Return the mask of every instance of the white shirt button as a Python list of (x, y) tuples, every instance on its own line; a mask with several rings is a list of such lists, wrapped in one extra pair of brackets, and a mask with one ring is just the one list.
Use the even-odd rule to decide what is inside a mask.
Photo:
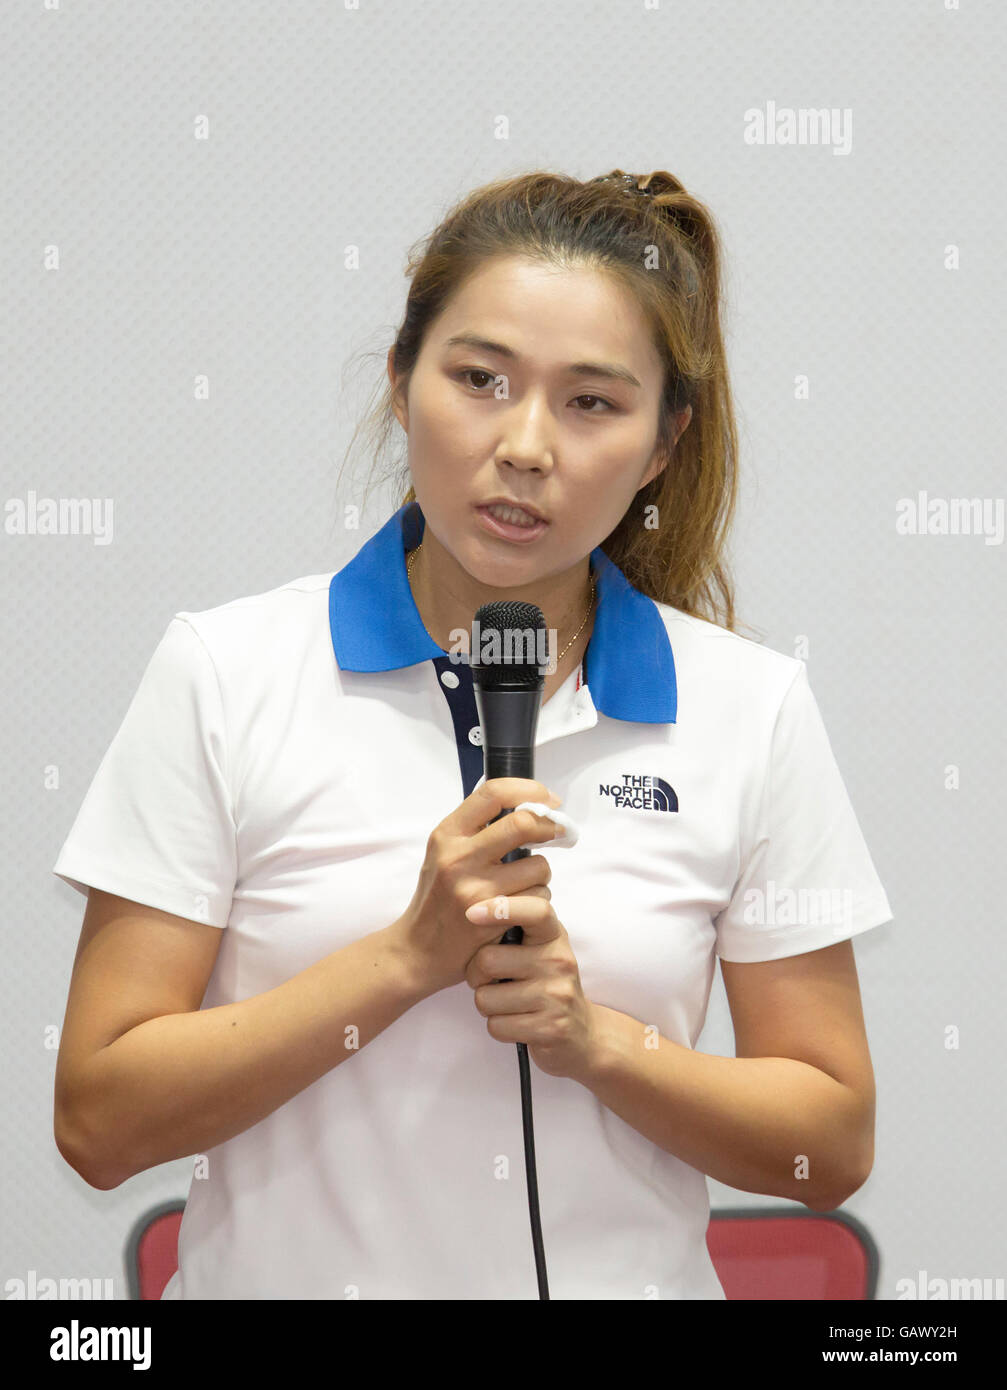
[(480, 726), (475, 726), (469, 730), (469, 740), (473, 745), (480, 746), (482, 745), (482, 734)]
[(442, 674), (440, 678), (444, 686), (451, 689), (457, 688), (459, 684), (459, 678), (455, 672), (446, 669)]

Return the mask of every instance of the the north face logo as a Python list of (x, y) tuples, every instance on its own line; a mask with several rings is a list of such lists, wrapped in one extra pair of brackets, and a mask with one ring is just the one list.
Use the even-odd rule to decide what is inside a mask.
[(647, 809), (676, 812), (679, 808), (677, 794), (668, 783), (658, 776), (623, 774), (621, 783), (599, 784), (599, 795), (612, 797), (617, 807)]

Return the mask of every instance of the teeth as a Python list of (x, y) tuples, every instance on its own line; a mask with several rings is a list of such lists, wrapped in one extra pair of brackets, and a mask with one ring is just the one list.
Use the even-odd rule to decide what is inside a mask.
[(486, 508), (493, 516), (504, 522), (526, 527), (531, 527), (537, 524), (537, 519), (522, 511), (505, 505), (494, 505)]

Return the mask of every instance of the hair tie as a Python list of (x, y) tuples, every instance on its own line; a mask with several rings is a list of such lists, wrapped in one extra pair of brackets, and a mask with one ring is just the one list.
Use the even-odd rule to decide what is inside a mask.
[(650, 186), (646, 187), (640, 187), (636, 176), (626, 173), (621, 173), (617, 175), (603, 175), (595, 178), (590, 182), (614, 182), (626, 191), (650, 198), (654, 197), (656, 189)]
[(653, 186), (641, 187), (637, 181), (636, 176), (630, 175), (624, 175), (623, 179), (627, 181), (630, 190), (652, 199), (656, 191)]

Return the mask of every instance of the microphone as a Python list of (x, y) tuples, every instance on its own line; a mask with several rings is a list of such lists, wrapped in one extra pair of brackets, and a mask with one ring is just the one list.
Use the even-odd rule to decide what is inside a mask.
[[(534, 744), (544, 680), (537, 659), (540, 642), (545, 643), (546, 625), (541, 609), (532, 603), (502, 600), (481, 606), (475, 615), (470, 663), (481, 728), (486, 780), (502, 777), (533, 778)], [(523, 934), (520, 927), (512, 927), (504, 934), (503, 942), (520, 944)], [(500, 862), (509, 863), (530, 854), (530, 849), (519, 847), (505, 855)], [(504, 808), (491, 824), (514, 809)]]
[[(544, 680), (536, 654), (545, 649), (547, 627), (540, 607), (523, 601), (499, 601), (482, 605), (475, 615), (469, 659), (481, 729), (486, 781), (506, 776), (533, 779), (534, 745)], [(546, 1266), (540, 1224), (533, 1132), (530, 1067), (526, 1044), (518, 1042), (517, 1046), (521, 1087), (526, 1172), (534, 1252), (540, 1299), (549, 1300)], [(523, 928), (510, 926), (503, 936), (501, 944), (522, 944)], [(520, 846), (502, 857), (503, 864), (528, 856), (532, 850)], [(490, 824), (514, 809), (505, 807)]]

